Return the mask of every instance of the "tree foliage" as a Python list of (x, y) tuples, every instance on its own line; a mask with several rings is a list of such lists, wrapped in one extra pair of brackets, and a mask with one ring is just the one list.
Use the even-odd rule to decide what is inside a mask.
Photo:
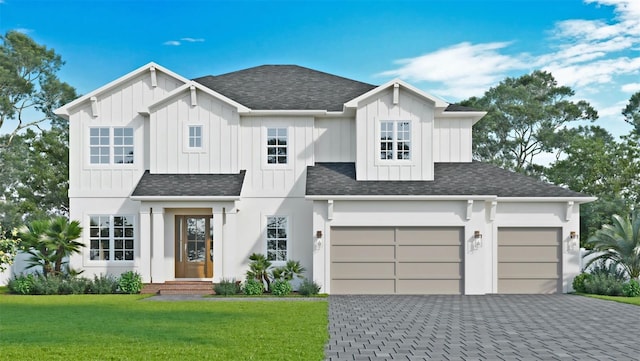
[(581, 120), (593, 120), (597, 118), (597, 112), (585, 101), (572, 102), (568, 99), (575, 94), (571, 88), (558, 85), (552, 74), (544, 71), (536, 71), (518, 78), (507, 78), (487, 91), (482, 98), (472, 97), (461, 104), (488, 111), (487, 115), (474, 126), (473, 139), (473, 151), (475, 159), (490, 162), (505, 168), (525, 173), (534, 168), (534, 157), (542, 153), (557, 152), (564, 147), (567, 133), (572, 131), (566, 127), (570, 122)]
[(0, 38), (0, 102), (0, 130), (9, 135), (0, 146), (7, 146), (21, 130), (30, 127), (39, 127), (41, 123), (48, 121), (56, 122), (60, 119), (52, 112), (58, 107), (76, 98), (75, 90), (69, 85), (59, 80), (56, 74), (64, 63), (59, 55), (55, 51), (37, 43), (28, 36), (16, 31), (10, 31)]
[(622, 111), (623, 116), (625, 121), (630, 124), (634, 127), (632, 132), (640, 136), (640, 92), (637, 92), (631, 96), (629, 101), (625, 107)]

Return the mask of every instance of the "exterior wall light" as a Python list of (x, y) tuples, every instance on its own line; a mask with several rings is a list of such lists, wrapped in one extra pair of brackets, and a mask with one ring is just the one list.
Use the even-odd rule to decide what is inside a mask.
[(573, 231), (571, 231), (570, 234), (570, 238), (568, 247), (569, 249), (569, 251), (574, 251), (579, 248), (579, 236), (577, 232)]
[(474, 231), (473, 248), (476, 250), (482, 247), (482, 239), (483, 237), (479, 230), (475, 230), (477, 231)]
[(322, 245), (322, 239), (323, 233), (321, 230), (317, 230), (315, 236), (316, 237), (314, 241), (313, 242), (316, 249), (320, 249)]

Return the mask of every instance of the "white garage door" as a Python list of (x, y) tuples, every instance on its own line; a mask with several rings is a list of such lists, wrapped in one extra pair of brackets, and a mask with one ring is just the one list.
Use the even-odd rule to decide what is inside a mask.
[(462, 246), (463, 228), (453, 227), (333, 227), (331, 231), (331, 293), (336, 294), (461, 294), (463, 290), (462, 285)]
[(561, 229), (557, 228), (499, 228), (498, 233), (498, 293), (522, 293), (526, 294), (557, 293), (562, 293), (561, 248)]

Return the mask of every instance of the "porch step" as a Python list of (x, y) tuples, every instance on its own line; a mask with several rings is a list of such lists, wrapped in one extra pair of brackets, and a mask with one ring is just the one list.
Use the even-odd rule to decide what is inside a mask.
[(189, 295), (201, 295), (214, 294), (213, 285), (210, 281), (168, 281), (164, 283), (155, 283), (145, 284), (141, 292), (141, 293), (146, 294), (171, 295), (178, 295), (182, 294)]

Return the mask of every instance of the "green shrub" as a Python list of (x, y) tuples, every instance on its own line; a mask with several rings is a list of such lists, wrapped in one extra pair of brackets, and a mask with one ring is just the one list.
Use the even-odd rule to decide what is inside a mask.
[(300, 295), (307, 296), (317, 295), (319, 292), (321, 287), (316, 283), (313, 281), (308, 279), (304, 279), (300, 286), (298, 291)]
[(129, 271), (122, 273), (118, 281), (118, 292), (122, 293), (133, 294), (139, 293), (142, 289), (143, 285), (141, 275), (136, 272), (132, 271)]
[(284, 280), (277, 280), (271, 284), (271, 291), (273, 295), (280, 296), (284, 296), (290, 294), (292, 290), (292, 286), (291, 285), (288, 281)]
[(623, 290), (624, 280), (617, 277), (613, 274), (605, 273), (598, 273), (590, 275), (592, 276), (584, 281), (585, 293), (601, 295), (614, 296), (620, 296), (623, 294)]
[(87, 293), (94, 294), (113, 294), (117, 293), (119, 284), (118, 279), (113, 276), (100, 274), (101, 275), (94, 275), (94, 279), (89, 284), (87, 289)]
[(622, 289), (623, 293), (624, 296), (629, 297), (639, 297), (640, 295), (640, 283), (636, 280), (630, 280), (630, 281), (624, 284)]
[(263, 293), (264, 291), (264, 284), (261, 282), (255, 279), (247, 279), (244, 286), (243, 290), (246, 295), (259, 295)]
[(214, 285), (213, 287), (215, 294), (220, 295), (226, 296), (233, 295), (240, 293), (240, 287), (238, 283), (235, 279), (226, 279), (222, 278), (220, 283)]
[(32, 274), (28, 274), (26, 275), (22, 274), (20, 275), (15, 275), (14, 278), (10, 279), (8, 283), (8, 287), (11, 293), (26, 295), (30, 295), (33, 288), (34, 278), (35, 276)]
[(591, 278), (592, 276), (591, 274), (583, 272), (575, 277), (572, 284), (573, 288), (575, 292), (584, 293), (586, 293), (585, 282), (587, 280)]

